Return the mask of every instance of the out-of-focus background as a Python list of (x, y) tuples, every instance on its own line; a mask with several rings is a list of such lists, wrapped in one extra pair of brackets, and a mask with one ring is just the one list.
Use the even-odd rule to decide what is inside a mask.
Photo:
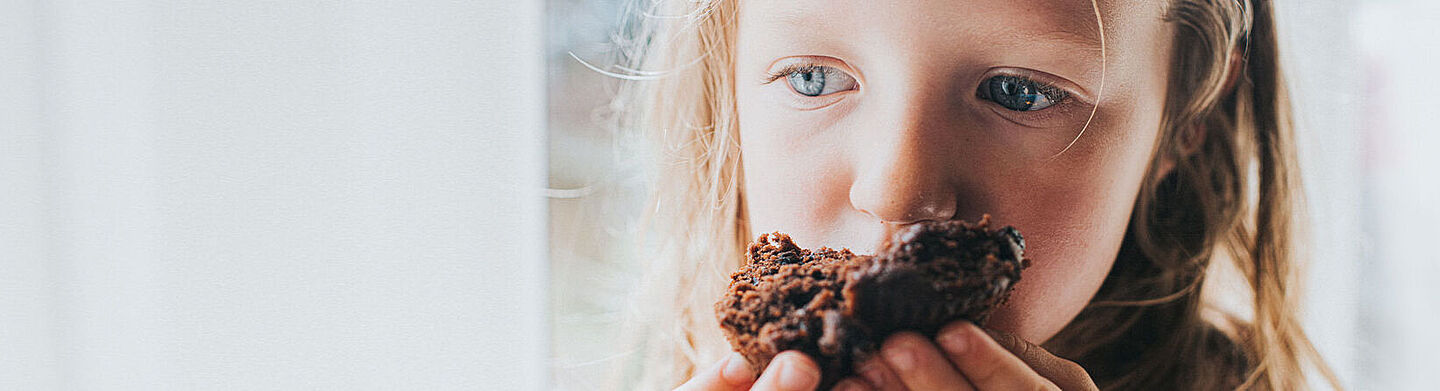
[(535, 1), (87, 1), (9, 0), (0, 2), (0, 390), (249, 390), (542, 389), (548, 387), (545, 216), (545, 7)]
[[(365, 0), (92, 2), (19, 0), (0, 2), (0, 390), (93, 389), (589, 389), (628, 353), (613, 343), (634, 330), (619, 328), (638, 275), (636, 237), (647, 171), (632, 147), (611, 128), (603, 107), (619, 82), (581, 65), (583, 59), (607, 70), (625, 25), (624, 0), (442, 1), (385, 2)], [(1288, 72), (1297, 106), (1310, 221), (1311, 260), (1305, 325), (1351, 390), (1433, 390), (1440, 335), (1440, 257), (1433, 252), (1440, 212), (1440, 140), (1434, 107), (1440, 107), (1440, 3), (1427, 0), (1281, 0), (1278, 6)]]
[[(1432, 356), (1440, 347), (1440, 287), (1440, 257), (1433, 248), (1440, 235), (1440, 161), (1440, 94), (1440, 26), (1440, 2), (1421, 0), (1279, 0), (1276, 5), (1286, 69), (1296, 107), (1302, 168), (1309, 201), (1308, 251), (1311, 255), (1305, 317), (1306, 329), (1349, 390), (1435, 390), (1434, 375), (1440, 368)], [(643, 192), (637, 169), (601, 115), (607, 96), (618, 81), (587, 68), (581, 60), (611, 72), (605, 61), (615, 55), (617, 37), (624, 37), (623, 0), (550, 0), (548, 57), (551, 99), (550, 114), (550, 233), (555, 240), (551, 242), (553, 382), (558, 389), (582, 389), (628, 353), (612, 343), (629, 330), (618, 328), (627, 309), (623, 297), (635, 285), (637, 263), (630, 248)]]

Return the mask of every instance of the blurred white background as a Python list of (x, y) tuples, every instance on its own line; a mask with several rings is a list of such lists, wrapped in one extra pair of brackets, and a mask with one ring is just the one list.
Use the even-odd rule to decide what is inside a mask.
[(543, 2), (361, 1), (15, 1), (0, 2), (0, 390), (313, 389), (539, 389), (546, 388), (544, 71)]

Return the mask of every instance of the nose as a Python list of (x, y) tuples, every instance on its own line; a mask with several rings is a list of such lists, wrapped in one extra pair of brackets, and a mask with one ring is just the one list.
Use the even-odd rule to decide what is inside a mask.
[(891, 224), (906, 224), (929, 220), (942, 221), (954, 218), (957, 212), (958, 196), (954, 185), (957, 172), (957, 152), (953, 144), (942, 139), (953, 139), (955, 135), (946, 133), (944, 121), (953, 121), (955, 117), (942, 112), (927, 112), (921, 105), (908, 101), (899, 127), (891, 127), (872, 140), (873, 153), (866, 154), (861, 160), (849, 192), (849, 197), (853, 208), (884, 223)]
[(890, 224), (906, 224), (929, 220), (938, 221), (949, 220), (956, 215), (956, 198), (953, 192), (947, 190), (944, 182), (938, 177), (944, 173), (917, 169), (923, 165), (915, 159), (896, 159), (887, 167), (873, 170), (860, 176), (850, 189), (851, 204), (857, 210), (882, 222)]

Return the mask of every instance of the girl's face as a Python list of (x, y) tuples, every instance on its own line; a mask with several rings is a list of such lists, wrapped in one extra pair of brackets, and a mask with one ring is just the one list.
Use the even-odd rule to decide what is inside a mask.
[(1158, 136), (1169, 66), (1170, 28), (1161, 19), (1160, 1), (1102, 1), (1106, 44), (1104, 90), (1101, 97), (1102, 61), (1099, 30), (1090, 1), (921, 0), (894, 2), (802, 0), (740, 2), (735, 75), (747, 207), (753, 232), (787, 231), (803, 247), (845, 247), (868, 254), (897, 226), (924, 220), (976, 219), (991, 213), (996, 226), (1014, 225), (1027, 237), (1027, 256), (1033, 260), (1007, 306), (995, 313), (989, 325), (1037, 343), (1048, 340), (1075, 316), (1096, 292), (1114, 261)]

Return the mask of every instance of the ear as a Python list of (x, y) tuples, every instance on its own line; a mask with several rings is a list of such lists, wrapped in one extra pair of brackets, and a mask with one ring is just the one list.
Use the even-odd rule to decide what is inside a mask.
[(1156, 183), (1168, 176), (1174, 169), (1179, 159), (1187, 158), (1200, 150), (1206, 135), (1206, 129), (1200, 123), (1192, 123), (1182, 125), (1176, 130), (1177, 144), (1176, 152), (1160, 151), (1163, 155), (1158, 168), (1154, 173), (1152, 180)]
[(1227, 78), (1222, 90), (1222, 95), (1228, 95), (1233, 93), (1241, 75), (1246, 72), (1244, 55), (1247, 54), (1239, 48), (1233, 48), (1231, 54), (1227, 71)]
[[(1177, 164), (1177, 159), (1186, 158), (1196, 153), (1203, 145), (1207, 131), (1200, 123), (1189, 123), (1176, 130), (1178, 139), (1176, 153), (1165, 153), (1152, 179), (1157, 183), (1171, 173)], [(1234, 48), (1227, 64), (1226, 76), (1221, 95), (1229, 95), (1233, 92), (1245, 70), (1244, 66), (1245, 62), (1244, 55), (1240, 48)]]

